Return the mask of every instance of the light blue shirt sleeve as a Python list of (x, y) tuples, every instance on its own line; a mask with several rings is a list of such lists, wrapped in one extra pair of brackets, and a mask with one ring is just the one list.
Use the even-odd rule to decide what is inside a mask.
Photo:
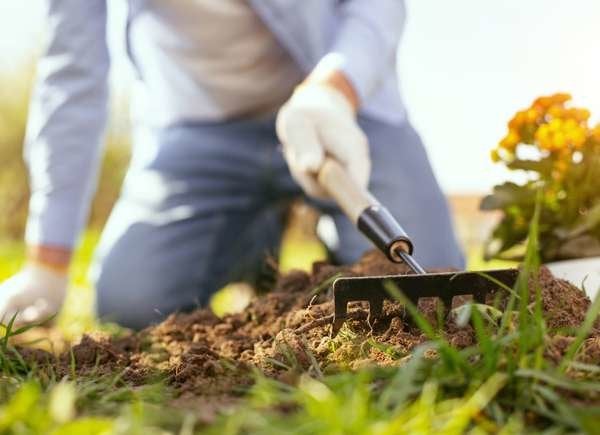
[(329, 53), (338, 56), (341, 61), (340, 67), (354, 86), (361, 100), (366, 101), (379, 86), (386, 76), (390, 69), (395, 70), (396, 54), (404, 27), (406, 12), (403, 0), (354, 0), (347, 0), (340, 5), (340, 14), (341, 18), (334, 41)]
[(31, 194), (26, 235), (26, 243), (65, 247), (73, 247), (86, 221), (92, 196), (95, 189), (107, 116), (109, 56), (106, 40), (106, 25), (107, 17), (106, 0), (47, 0), (48, 22), (47, 44), (37, 67), (37, 79), (31, 100), (25, 147), (25, 159), (29, 169)]

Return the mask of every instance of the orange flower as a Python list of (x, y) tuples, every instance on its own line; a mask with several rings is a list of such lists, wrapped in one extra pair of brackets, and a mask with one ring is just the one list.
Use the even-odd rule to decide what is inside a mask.
[(567, 93), (559, 93), (549, 96), (543, 96), (538, 98), (533, 102), (532, 107), (540, 108), (543, 111), (545, 111), (553, 105), (561, 105), (570, 100), (571, 99), (571, 95)]
[(527, 121), (527, 115), (526, 111), (518, 111), (508, 124), (508, 126), (509, 130), (513, 130), (517, 131), (522, 127), (524, 126)]
[(552, 101), (551, 97), (545, 96), (541, 96), (543, 97), (539, 97), (533, 102), (532, 107), (538, 107), (542, 109), (545, 109), (549, 107), (552, 103)]
[(563, 104), (568, 101), (572, 99), (572, 96), (568, 93), (557, 93), (551, 96), (552, 101), (553, 99), (554, 104)]

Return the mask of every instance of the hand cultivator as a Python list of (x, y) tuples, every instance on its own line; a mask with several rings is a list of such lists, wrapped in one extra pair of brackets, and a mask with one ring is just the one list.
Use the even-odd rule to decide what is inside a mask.
[(427, 273), (412, 256), (413, 250), (413, 243), (400, 225), (389, 212), (369, 192), (357, 185), (342, 166), (334, 160), (328, 158), (318, 173), (318, 181), (335, 200), (345, 213), (364, 235), (368, 238), (393, 262), (406, 264), (414, 274), (404, 275), (360, 277), (345, 277), (339, 278), (333, 282), (334, 316), (332, 335), (336, 335), (348, 316), (347, 307), (348, 303), (354, 301), (365, 301), (369, 303), (369, 320), (382, 316), (384, 300), (392, 298), (384, 286), (388, 282), (392, 283), (416, 306), (420, 297), (438, 297), (449, 310), (455, 296), (472, 296), (473, 300), (480, 303), (485, 303), (486, 295), (497, 290), (501, 287), (498, 282), (513, 288), (518, 273), (516, 269), (491, 270), (475, 272), (459, 272)]

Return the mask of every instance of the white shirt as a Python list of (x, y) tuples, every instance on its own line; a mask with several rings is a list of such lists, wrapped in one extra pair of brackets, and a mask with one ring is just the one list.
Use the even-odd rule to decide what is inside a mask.
[[(133, 111), (135, 120), (158, 126), (162, 126), (188, 119), (218, 120), (257, 116), (275, 112), (290, 95), (303, 76), (300, 68), (245, 0), (150, 0), (131, 28), (131, 53), (142, 79), (134, 88)], [(196, 99), (189, 99), (189, 88), (197, 88)]]
[[(164, 125), (189, 121), (219, 120), (227, 113), (251, 111), (276, 103), (299, 80), (295, 66), (286, 60), (274, 75), (260, 57), (268, 52), (270, 59), (288, 59), (279, 46), (278, 40), (305, 74), (331, 55), (343, 60), (340, 67), (355, 88), (362, 103), (361, 113), (380, 121), (398, 124), (405, 122), (406, 112), (399, 92), (396, 55), (405, 17), (404, 0), (244, 0), (270, 30), (269, 34), (240, 0), (127, 0), (130, 7), (128, 40), (129, 52), (134, 52), (143, 83), (135, 94), (144, 96), (135, 102), (138, 123)], [(30, 176), (31, 195), (26, 238), (28, 244), (72, 247), (85, 223), (101, 159), (101, 149), (108, 111), (110, 57), (106, 41), (107, 0), (45, 0), (48, 10), (48, 40), (37, 69), (37, 80), (30, 105), (25, 154)], [(251, 86), (244, 86), (244, 94), (228, 93), (229, 97), (215, 95), (203, 80), (219, 78), (219, 84), (252, 77)], [(212, 48), (205, 60), (200, 59), (198, 44)], [(227, 66), (228, 62), (245, 69), (234, 73)], [(201, 26), (207, 31), (206, 39), (197, 38)], [(240, 32), (245, 41), (233, 41), (234, 32)], [(208, 76), (200, 72), (213, 69), (220, 73)], [(205, 15), (199, 14), (203, 4)]]

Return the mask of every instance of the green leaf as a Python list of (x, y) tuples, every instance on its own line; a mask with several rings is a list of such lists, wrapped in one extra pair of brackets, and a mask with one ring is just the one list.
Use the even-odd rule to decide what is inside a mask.
[(579, 214), (579, 218), (575, 221), (570, 230), (564, 234), (557, 234), (563, 239), (575, 237), (581, 235), (586, 232), (600, 226), (600, 201), (593, 206), (589, 209), (583, 214)]
[(73, 419), (76, 413), (75, 409), (76, 391), (74, 385), (66, 382), (61, 382), (54, 386), (50, 393), (48, 410), (53, 420), (59, 423), (66, 423)]
[(504, 217), (494, 230), (491, 237), (484, 243), (484, 258), (488, 261), (493, 258), (499, 258), (501, 255), (514, 248), (519, 252), (515, 257), (519, 260), (523, 258), (524, 254), (524, 247), (520, 245), (527, 239), (528, 226), (517, 226), (513, 217), (506, 215)]
[(52, 432), (52, 435), (76, 435), (80, 434), (99, 435), (108, 435), (114, 433), (115, 422), (107, 418), (103, 418), (89, 417), (66, 423), (56, 430)]
[(500, 185), (494, 186), (492, 194), (484, 197), (480, 204), (480, 210), (490, 210), (505, 209), (510, 206), (515, 205), (527, 205), (532, 209), (535, 202), (536, 189), (532, 188), (531, 184), (527, 184), (522, 186), (512, 182), (506, 182)]
[(545, 158), (540, 160), (523, 160), (517, 159), (510, 163), (506, 165), (509, 169), (514, 170), (519, 170), (534, 171), (539, 173), (545, 176), (549, 175), (552, 171), (553, 165), (552, 159)]
[(41, 394), (41, 388), (36, 382), (28, 382), (19, 389), (10, 400), (11, 401), (0, 410), (0, 431), (6, 430), (12, 427), (12, 425), (19, 421), (25, 420), (39, 401)]
[(600, 393), (600, 382), (595, 382), (589, 381), (583, 382), (571, 379), (563, 375), (558, 372), (554, 373), (547, 371), (528, 369), (518, 369), (515, 373), (516, 376), (522, 378), (535, 380), (543, 382), (552, 387), (584, 393), (588, 392), (595, 393)]
[(571, 411), (573, 412), (577, 419), (581, 429), (584, 433), (591, 434), (598, 433), (598, 423), (600, 420), (600, 407), (583, 407), (579, 406), (577, 407), (573, 407)]
[(456, 434), (463, 433), (473, 417), (480, 413), (494, 398), (506, 384), (509, 378), (505, 373), (496, 372), (482, 385), (476, 391), (466, 402), (452, 411), (452, 416), (439, 433)]

